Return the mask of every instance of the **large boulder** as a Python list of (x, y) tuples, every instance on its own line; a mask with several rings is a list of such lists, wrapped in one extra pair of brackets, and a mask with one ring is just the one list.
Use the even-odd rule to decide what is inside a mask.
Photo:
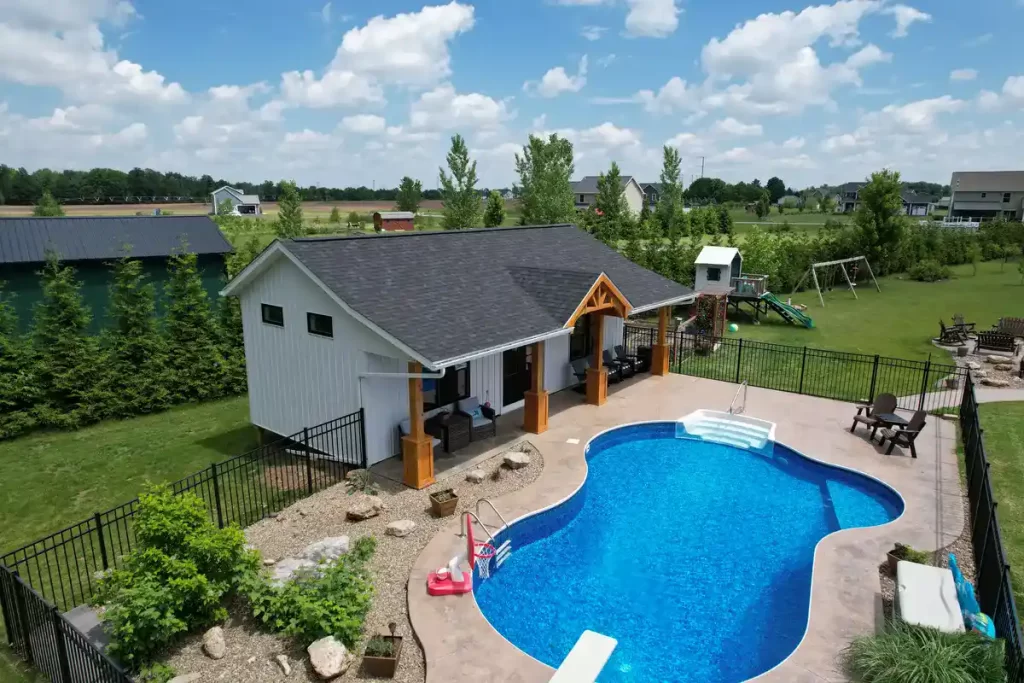
[(215, 660), (220, 660), (226, 655), (226, 644), (223, 631), (219, 625), (208, 630), (203, 637), (203, 650), (208, 657)]
[(271, 575), (271, 582), (277, 586), (294, 578), (295, 574), (303, 570), (309, 570), (316, 567), (317, 563), (304, 558), (300, 558), (289, 557), (281, 560), (272, 568)]
[(992, 387), (1001, 388), (1009, 387), (1011, 383), (1007, 380), (987, 377), (982, 380), (982, 384), (988, 386)]
[(530, 464), (530, 455), (523, 453), (515, 452), (504, 456), (504, 465), (510, 469), (514, 470), (526, 467)]
[(314, 563), (325, 562), (332, 562), (341, 556), (348, 553), (350, 548), (350, 541), (348, 536), (341, 536), (337, 537), (329, 537), (311, 544), (301, 553), (301, 558), (308, 560)]
[(1013, 356), (1009, 356), (996, 354), (986, 355), (986, 362), (992, 364), (996, 365), (1000, 364), (1009, 363), (1014, 360)]
[(413, 520), (397, 520), (388, 524), (386, 528), (386, 534), (397, 537), (405, 537), (414, 530), (416, 524)]
[(310, 659), (310, 663), (316, 673), (324, 680), (328, 680), (345, 673), (355, 658), (344, 645), (333, 636), (329, 636), (313, 642), (307, 649)]
[(383, 502), (378, 496), (364, 495), (360, 495), (352, 504), (349, 508), (346, 515), (347, 519), (351, 521), (362, 521), (377, 516), (385, 507)]
[(976, 371), (981, 369), (982, 367), (981, 363), (974, 361), (968, 361), (965, 365), (969, 368)]
[(995, 369), (999, 371), (1009, 372), (1013, 372), (1017, 369), (1014, 364), (1010, 363), (1001, 364), (995, 365)]

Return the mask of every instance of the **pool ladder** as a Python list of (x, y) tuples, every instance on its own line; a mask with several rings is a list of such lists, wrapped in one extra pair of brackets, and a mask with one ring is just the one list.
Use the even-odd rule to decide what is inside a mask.
[[(744, 380), (734, 396), (729, 408), (728, 413), (737, 415), (742, 414), (745, 410), (746, 398), (747, 400), (748, 381)], [(742, 402), (737, 408), (736, 403), (740, 397), (742, 391)]]
[[(492, 545), (496, 544), (496, 540), (489, 527), (480, 520), (480, 509), (482, 504), (486, 503), (503, 524), (493, 532), (496, 534), (508, 528), (508, 523), (490, 500), (482, 497), (477, 503), (474, 511), (466, 511), (461, 519), (461, 530), (460, 537), (464, 538), (467, 534), (466, 522), (467, 516), (472, 517), (488, 537)], [(507, 560), (511, 553), (511, 539), (506, 539), (503, 543), (496, 547), (494, 558), (495, 568), (499, 567)]]

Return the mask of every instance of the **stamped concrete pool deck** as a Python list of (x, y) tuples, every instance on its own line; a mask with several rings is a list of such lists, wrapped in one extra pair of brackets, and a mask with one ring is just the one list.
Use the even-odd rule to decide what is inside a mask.
[[(863, 426), (851, 435), (849, 430), (855, 410), (852, 404), (750, 387), (745, 414), (777, 423), (777, 440), (822, 461), (858, 470), (884, 481), (903, 496), (907, 507), (900, 519), (881, 527), (846, 530), (830, 535), (817, 545), (812, 579), (810, 616), (806, 636), (791, 656), (774, 669), (755, 678), (758, 683), (815, 683), (847, 680), (839, 663), (839, 654), (854, 637), (872, 632), (882, 623), (882, 606), (878, 567), (896, 540), (930, 551), (948, 545), (960, 535), (964, 520), (953, 423), (932, 416), (917, 442), (918, 460), (897, 448), (891, 457), (869, 440)], [(493, 501), (504, 517), (510, 521), (560, 502), (576, 491), (586, 478), (585, 445), (598, 432), (626, 423), (649, 420), (674, 420), (699, 408), (727, 410), (737, 390), (737, 385), (679, 375), (658, 377), (644, 376), (610, 388), (607, 404), (598, 408), (583, 404), (580, 395), (569, 391), (552, 396), (549, 430), (542, 435), (520, 434), (540, 450), (546, 466), (534, 484)], [(429, 597), (425, 585), (428, 572), (444, 564), (464, 545), (456, 520), (433, 538), (419, 556), (409, 577), (408, 592), (410, 620), (425, 654), (427, 683), (548, 682), (554, 670), (519, 650), (493, 628), (478, 609), (473, 596)], [(486, 524), (501, 524), (491, 513), (482, 515)]]

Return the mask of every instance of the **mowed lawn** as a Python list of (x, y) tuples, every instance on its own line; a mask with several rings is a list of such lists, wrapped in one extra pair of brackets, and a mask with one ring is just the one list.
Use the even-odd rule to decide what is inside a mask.
[(109, 421), (73, 432), (38, 433), (0, 444), (0, 552), (8, 551), (134, 498), (147, 482), (174, 481), (224, 459), (257, 447), (256, 434), (250, 423), (246, 396), (219, 401), (178, 407), (163, 413), (121, 421)]
[(1002, 536), (1011, 568), (1015, 597), (1019, 608), (1024, 607), (1024, 487), (1020, 486), (1024, 478), (1024, 402), (986, 403), (979, 407), (994, 496), (998, 503), (998, 515)]
[[(1024, 316), (1024, 289), (1016, 263), (986, 262), (980, 264), (975, 277), (970, 265), (953, 268), (955, 277), (944, 282), (928, 283), (913, 281), (902, 275), (879, 278), (880, 294), (867, 281), (858, 285), (856, 300), (844, 284), (825, 294), (825, 308), (821, 307), (814, 289), (792, 295), (793, 302), (807, 305), (806, 313), (814, 319), (816, 328), (810, 329), (788, 324), (774, 312), (762, 317), (760, 325), (754, 325), (746, 315), (737, 316), (730, 311), (730, 321), (739, 324), (739, 337), (777, 343), (921, 360), (930, 356), (938, 362), (950, 362), (950, 356), (929, 341), (939, 335), (939, 319), (949, 324), (954, 313), (963, 313), (968, 321), (977, 323), (978, 329), (989, 329), (1002, 316)], [(775, 292), (782, 300), (789, 298), (789, 292)], [(842, 281), (841, 273), (836, 279)]]

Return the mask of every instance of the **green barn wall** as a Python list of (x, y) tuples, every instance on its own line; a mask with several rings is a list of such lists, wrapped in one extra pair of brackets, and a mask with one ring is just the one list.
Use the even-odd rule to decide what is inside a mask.
[[(15, 296), (12, 303), (18, 316), (20, 329), (27, 332), (31, 328), (34, 305), (43, 299), (40, 274), (43, 263), (2, 266), (0, 270), (0, 280), (5, 281), (4, 290), (6, 294)], [(107, 262), (66, 262), (76, 270), (75, 278), (81, 283), (81, 294), (86, 305), (91, 309), (93, 318), (91, 328), (92, 332), (98, 332), (108, 326), (107, 314), (109, 295), (109, 288), (113, 278), (112, 268)], [(201, 255), (197, 263), (203, 283), (213, 306), (217, 305), (219, 292), (227, 281), (223, 255)], [(165, 298), (164, 287), (168, 279), (166, 259), (143, 259), (144, 272), (148, 276), (146, 282), (155, 285), (158, 315), (163, 315)]]

